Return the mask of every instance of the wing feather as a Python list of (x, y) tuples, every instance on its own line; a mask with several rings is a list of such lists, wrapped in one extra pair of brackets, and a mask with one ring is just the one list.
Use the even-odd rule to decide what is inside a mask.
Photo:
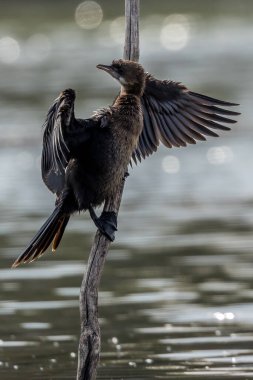
[(160, 143), (164, 144), (168, 148), (185, 146), (188, 144), (195, 144), (197, 140), (203, 141), (206, 140), (206, 136), (219, 137), (213, 130), (230, 130), (230, 128), (223, 124), (231, 124), (236, 123), (236, 120), (229, 118), (241, 114), (222, 107), (231, 107), (239, 105), (237, 104), (217, 99), (188, 90), (182, 83), (165, 80), (163, 81), (155, 79), (152, 75), (146, 74), (146, 86), (141, 101), (143, 113), (143, 120), (144, 124), (142, 132), (140, 136), (138, 145), (132, 156), (134, 162), (140, 161), (151, 154), (156, 151)]
[(70, 89), (63, 91), (55, 101), (49, 110), (43, 127), (44, 131), (43, 136), (43, 144), (41, 166), (43, 180), (47, 186), (53, 193), (57, 193), (61, 191), (64, 185), (65, 169), (69, 160), (69, 149), (66, 143), (63, 130), (67, 130), (73, 121), (74, 117), (74, 106), (75, 94), (73, 90)]
[[(74, 113), (75, 92), (71, 89), (67, 89), (62, 92), (49, 109), (44, 125), (42, 159), (41, 162), (42, 177), (46, 185), (52, 192), (57, 194), (62, 191), (65, 183), (65, 170), (71, 157), (75, 157), (77, 152), (84, 149), (91, 136), (91, 130), (96, 127), (103, 128), (109, 126), (112, 112), (110, 107), (98, 110), (90, 119), (76, 119)], [(143, 143), (142, 153), (145, 154), (145, 143)]]
[[(152, 119), (148, 112), (147, 113), (146, 107), (144, 107), (142, 108), (146, 111), (144, 112), (143, 113), (144, 117), (144, 121), (146, 125), (147, 133), (149, 136), (150, 141), (153, 143), (153, 147), (155, 148), (159, 143), (159, 134), (157, 128), (157, 126), (156, 125), (154, 129), (152, 126)], [(142, 99), (145, 105), (145, 98), (142, 98)]]

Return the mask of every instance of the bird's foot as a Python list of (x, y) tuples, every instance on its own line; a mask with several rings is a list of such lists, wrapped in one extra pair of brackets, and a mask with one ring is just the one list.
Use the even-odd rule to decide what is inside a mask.
[(117, 231), (117, 215), (115, 212), (111, 211), (103, 211), (100, 217), (97, 217), (97, 216), (93, 208), (90, 205), (89, 209), (90, 215), (94, 223), (101, 233), (107, 237), (110, 241), (114, 241), (115, 237), (115, 231)]
[(98, 218), (94, 221), (96, 225), (102, 234), (106, 236), (110, 241), (114, 241), (115, 237), (115, 231), (117, 231), (117, 215), (115, 212), (111, 211), (103, 211), (100, 217)]

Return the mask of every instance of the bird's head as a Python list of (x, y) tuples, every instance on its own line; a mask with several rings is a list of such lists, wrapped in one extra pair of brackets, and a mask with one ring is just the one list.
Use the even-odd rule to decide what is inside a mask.
[(122, 85), (122, 92), (129, 94), (133, 94), (139, 96), (141, 96), (143, 93), (145, 85), (145, 73), (143, 67), (137, 62), (119, 59), (120, 60), (114, 60), (111, 65), (104, 65), (100, 64), (96, 67), (107, 72)]

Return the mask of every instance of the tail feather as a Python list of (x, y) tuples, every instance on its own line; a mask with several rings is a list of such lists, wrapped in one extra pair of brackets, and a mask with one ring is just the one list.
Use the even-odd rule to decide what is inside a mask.
[(65, 216), (62, 220), (59, 228), (57, 232), (54, 237), (52, 245), (52, 251), (55, 252), (61, 240), (64, 233), (66, 227), (68, 223), (70, 216)]
[[(42, 251), (50, 237), (51, 235), (51, 242), (54, 235), (53, 234), (55, 230), (56, 225), (54, 223), (55, 218), (57, 214), (55, 209), (54, 211), (51, 215), (43, 225), (31, 241), (25, 250), (18, 258), (13, 265), (16, 266), (15, 263), (19, 264), (18, 265), (22, 262), (27, 263), (25, 262), (30, 262), (32, 259), (37, 257), (37, 253), (39, 255), (41, 251)], [(50, 244), (50, 240), (49, 242), (48, 246)]]
[(56, 207), (51, 215), (43, 225), (31, 241), (23, 253), (17, 258), (12, 267), (16, 267), (22, 263), (30, 262), (42, 255), (53, 241), (53, 251), (57, 248), (63, 235), (66, 226), (69, 220), (69, 215), (64, 214), (60, 208)]
[[(44, 234), (46, 235), (41, 236), (41, 238), (38, 242), (36, 246), (36, 249), (33, 254), (31, 250), (28, 256), (24, 261), (25, 262), (31, 262), (33, 261), (44, 253), (49, 246), (52, 241), (54, 237), (57, 232), (59, 226), (59, 222), (58, 222), (54, 225), (53, 225), (51, 229), (47, 229), (49, 230)], [(31, 255), (32, 253), (32, 257)]]

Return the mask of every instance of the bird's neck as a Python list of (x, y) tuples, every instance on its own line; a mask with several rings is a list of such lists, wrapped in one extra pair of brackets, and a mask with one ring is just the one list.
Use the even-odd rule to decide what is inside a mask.
[(125, 107), (129, 107), (129, 106), (133, 108), (137, 107), (137, 109), (140, 105), (140, 96), (134, 95), (136, 94), (129, 93), (123, 90), (124, 91), (121, 91), (119, 96), (115, 99), (115, 101), (113, 105), (117, 107), (123, 107), (125, 110)]
[(125, 86), (121, 86), (120, 95), (120, 96), (124, 96), (129, 94), (128, 93), (124, 87)]
[(143, 95), (144, 87), (145, 86), (140, 83), (137, 83), (133, 85), (122, 85), (121, 88), (120, 95), (133, 95), (139, 97), (141, 97)]

